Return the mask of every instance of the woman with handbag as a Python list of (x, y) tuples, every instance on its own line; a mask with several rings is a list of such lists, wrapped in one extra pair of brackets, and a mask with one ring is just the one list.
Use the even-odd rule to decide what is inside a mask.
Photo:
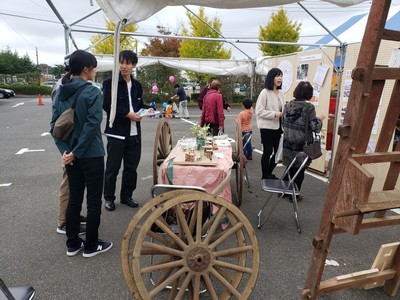
[[(288, 167), (299, 151), (304, 151), (304, 146), (309, 143), (312, 144), (314, 139), (313, 138), (314, 133), (320, 133), (322, 126), (322, 122), (325, 118), (324, 114), (318, 117), (317, 118), (314, 105), (307, 101), (311, 99), (313, 95), (313, 86), (307, 81), (301, 81), (298, 84), (293, 93), (294, 99), (285, 105), (283, 115), (283, 124), (284, 128), (283, 141), (283, 155), (282, 164)], [(300, 192), (302, 183), (304, 179), (305, 168), (303, 168), (296, 178), (295, 182)], [(298, 170), (294, 165), (290, 170), (289, 175), (293, 177)], [(298, 200), (302, 199), (301, 195)], [(284, 178), (284, 180), (288, 180), (288, 178)], [(308, 165), (311, 161), (310, 158)]]
[[(104, 157), (105, 153), (101, 133), (101, 123), (103, 118), (102, 105), (102, 96), (100, 90), (86, 82), (94, 79), (96, 74), (97, 60), (92, 54), (83, 50), (77, 50), (71, 54), (69, 61), (70, 70), (64, 76), (52, 108), (51, 132), (56, 145), (62, 156), (63, 163), (66, 168), (69, 184), (69, 198), (66, 215), (67, 256), (76, 256), (83, 248), (83, 256), (88, 258), (111, 249), (114, 243), (98, 240), (98, 230), (100, 223), (104, 174)], [(74, 124), (72, 132), (64, 140), (54, 134), (55, 123), (62, 113), (71, 107), (76, 97), (76, 106), (74, 110)], [(80, 230), (80, 213), (86, 189), (87, 212), (86, 241), (82, 240), (79, 236)]]

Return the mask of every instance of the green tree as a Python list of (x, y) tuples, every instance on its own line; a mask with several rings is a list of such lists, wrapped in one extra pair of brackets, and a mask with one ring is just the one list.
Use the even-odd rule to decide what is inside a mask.
[[(297, 42), (299, 38), (300, 34), (301, 27), (301, 23), (290, 21), (284, 9), (280, 8), (276, 13), (272, 13), (270, 22), (264, 27), (260, 26), (259, 39), (262, 41), (293, 42)], [(264, 44), (260, 44), (259, 48), (265, 56), (272, 56), (285, 54), (290, 53), (299, 52), (303, 49), (299, 46), (295, 45), (284, 45)]]
[[(180, 54), (180, 57), (191, 58), (200, 58), (223, 59), (229, 59), (231, 56), (231, 50), (227, 50), (223, 48), (223, 42), (206, 41), (196, 40), (182, 40), (179, 50)], [(219, 38), (218, 32), (221, 32), (222, 21), (216, 16), (211, 19), (205, 15), (204, 7), (200, 7), (198, 13), (199, 19), (188, 11), (186, 14), (189, 20), (190, 30), (184, 26), (183, 27), (181, 35), (186, 36), (200, 37)], [(190, 79), (202, 82), (207, 81), (205, 80), (211, 76), (204, 74), (202, 74), (187, 72)], [(204, 20), (208, 25), (204, 24), (202, 20)], [(215, 31), (209, 27), (210, 26), (217, 31)]]
[(51, 74), (55, 76), (57, 78), (59, 78), (65, 73), (64, 68), (65, 70), (65, 66), (61, 64), (58, 64), (54, 65), (51, 69)]
[[(138, 80), (142, 83), (144, 91), (144, 98), (146, 102), (154, 98), (159, 102), (170, 97), (173, 92), (174, 94), (173, 84), (169, 82), (169, 76), (174, 76), (176, 82), (180, 82), (180, 75), (178, 70), (158, 64), (141, 68), (138, 71)], [(150, 38), (149, 43), (145, 43), (145, 47), (141, 50), (140, 54), (144, 56), (171, 57), (179, 57), (179, 46), (181, 41), (178, 39), (168, 38), (164, 39), (154, 38)], [(172, 35), (171, 31), (164, 27), (165, 26), (157, 25), (157, 30), (160, 34), (167, 35)], [(156, 84), (159, 90), (158, 95), (151, 94), (153, 84)]]
[(36, 68), (32, 61), (31, 61), (27, 53), (23, 57), (19, 57), (17, 51), (12, 52), (8, 46), (5, 50), (0, 51), (0, 74), (8, 74), (12, 75), (26, 73), (30, 72), (34, 72)]
[[(103, 38), (103, 34), (98, 34), (91, 37), (90, 40), (93, 46), (92, 53), (95, 54), (113, 54), (114, 48), (114, 37), (110, 36), (102, 41), (99, 41)], [(137, 40), (131, 36), (121, 35), (120, 40), (120, 50), (135, 50), (137, 47)], [(138, 28), (138, 24), (132, 24), (124, 27), (121, 31), (128, 32), (135, 32)], [(112, 22), (105, 19), (107, 31), (115, 31), (116, 24)]]

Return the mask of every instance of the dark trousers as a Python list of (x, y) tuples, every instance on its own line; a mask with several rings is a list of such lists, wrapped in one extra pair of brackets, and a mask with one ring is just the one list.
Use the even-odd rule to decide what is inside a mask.
[[(302, 184), (302, 183), (304, 179), (305, 173), (306, 168), (304, 167), (299, 173), (295, 180), (294, 181), (297, 186), (297, 187), (300, 192)], [(293, 167), (289, 170), (290, 177), (293, 178), (296, 173), (297, 172), (299, 168)], [(283, 179), (287, 181), (289, 181), (288, 175), (286, 175)]]
[(204, 126), (210, 125), (208, 126), (210, 126), (209, 131), (209, 133), (213, 136), (218, 136), (219, 130), (219, 125), (212, 123), (205, 123)]
[(84, 196), (86, 186), (87, 210), (87, 215), (86, 236), (85, 249), (93, 250), (97, 245), (98, 239), (98, 230), (100, 223), (102, 200), (102, 193), (104, 174), (104, 157), (88, 158), (75, 159), (72, 165), (65, 165), (68, 176), (70, 195), (66, 215), (66, 225), (67, 247), (78, 247), (81, 241), (78, 235), (80, 228), (80, 214)]
[(261, 142), (263, 146), (263, 152), (261, 160), (262, 174), (262, 179), (267, 179), (271, 175), (273, 171), (276, 166), (275, 159), (275, 154), (278, 149), (282, 131), (281, 129), (274, 130), (272, 129), (260, 129), (261, 138)]
[(110, 137), (107, 137), (108, 141), (107, 148), (107, 158), (105, 174), (104, 197), (106, 201), (113, 201), (117, 198), (115, 196), (116, 182), (122, 160), (123, 160), (123, 169), (120, 196), (120, 200), (125, 200), (131, 197), (133, 192), (136, 188), (137, 184), (137, 168), (139, 164), (141, 156), (141, 143), (138, 136), (132, 136), (123, 140)]
[(247, 131), (249, 132), (242, 132), (242, 133), (243, 153), (247, 159), (252, 156), (253, 149), (252, 148), (251, 139), (252, 131)]

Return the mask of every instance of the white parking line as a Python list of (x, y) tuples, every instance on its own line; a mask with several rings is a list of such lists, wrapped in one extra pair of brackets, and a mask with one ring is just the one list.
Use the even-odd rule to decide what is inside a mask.
[(31, 150), (28, 148), (23, 148), (16, 153), (14, 154), (16, 155), (20, 155), (25, 153), (26, 152), (43, 152), (46, 150), (44, 149), (38, 149), (34, 150), (36, 149)]
[(50, 135), (50, 132), (45, 132), (41, 134), (41, 136), (45, 136)]
[(21, 105), (24, 105), (24, 102), (20, 103), (18, 103), (11, 107), (14, 107), (12, 108), (17, 107)]
[(13, 183), (7, 183), (3, 184), (0, 184), (0, 187), (7, 187), (11, 185)]

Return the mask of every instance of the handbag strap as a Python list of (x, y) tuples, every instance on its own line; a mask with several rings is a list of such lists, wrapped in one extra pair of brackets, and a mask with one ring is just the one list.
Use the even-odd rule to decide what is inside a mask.
[[(308, 145), (308, 133), (309, 123), (310, 109), (308, 109), (307, 112), (306, 116), (305, 131), (305, 145)], [(306, 107), (309, 108), (309, 106)]]
[(85, 88), (88, 84), (89, 85), (91, 84), (87, 82), (85, 84), (78, 89), (75, 93), (75, 97), (73, 102), (71, 106), (71, 109), (75, 109), (75, 108), (77, 101), (78, 98), (81, 93)]

